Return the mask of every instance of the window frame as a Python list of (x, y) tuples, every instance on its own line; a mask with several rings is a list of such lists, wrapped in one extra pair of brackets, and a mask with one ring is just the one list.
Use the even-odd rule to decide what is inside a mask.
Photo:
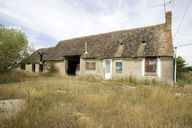
[[(85, 62), (85, 70), (90, 71), (95, 71), (96, 69), (96, 62), (92, 61), (87, 61), (89, 62)], [(89, 67), (89, 69), (87, 65), (88, 63), (89, 65), (94, 64), (94, 69)]]
[[(146, 57), (145, 60), (144, 65), (145, 71), (144, 69), (145, 76), (157, 76), (157, 72), (158, 68), (157, 65), (158, 67), (158, 62), (157, 57)], [(148, 61), (151, 61), (151, 63), (156, 63), (153, 65), (147, 65), (150, 66), (152, 66), (147, 68), (147, 66), (146, 64), (150, 62)], [(154, 68), (153, 66), (155, 66), (155, 67), (156, 68), (151, 70), (156, 70), (154, 71), (146, 71), (151, 69), (148, 69), (150, 68)]]
[[(115, 61), (115, 72), (118, 73), (122, 73), (123, 71), (123, 62), (119, 60), (117, 61)], [(117, 68), (117, 63), (121, 63), (121, 71), (118, 71)]]

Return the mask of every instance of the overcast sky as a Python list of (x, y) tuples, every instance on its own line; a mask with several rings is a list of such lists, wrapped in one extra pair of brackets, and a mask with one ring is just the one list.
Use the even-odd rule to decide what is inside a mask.
[[(7, 26), (16, 26), (20, 28), (26, 35), (29, 41), (34, 45), (35, 49), (46, 47), (54, 46), (61, 40), (70, 39), (70, 38), (106, 32), (124, 29), (134, 28), (144, 26), (158, 24), (165, 22), (164, 15), (164, 7), (160, 5), (162, 5), (164, 0), (97, 0), (0, 0), (0, 24)], [(173, 14), (173, 25), (172, 23), (173, 30), (174, 44), (175, 46), (187, 43), (192, 43), (192, 4), (187, 13), (180, 29), (176, 37), (174, 37), (179, 24), (184, 13), (191, 0), (174, 0), (171, 4), (167, 5), (167, 11), (171, 10)], [(192, 64), (192, 46), (186, 46), (178, 49), (178, 55), (182, 56), (187, 60), (188, 64)], [(167, 3), (171, 0), (166, 0)]]

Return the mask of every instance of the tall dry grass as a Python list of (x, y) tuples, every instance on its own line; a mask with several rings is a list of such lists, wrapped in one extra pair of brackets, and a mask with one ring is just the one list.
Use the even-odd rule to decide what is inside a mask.
[(177, 82), (178, 86), (181, 86), (182, 87), (186, 85), (192, 85), (192, 73), (191, 73), (183, 72), (185, 73), (181, 73), (179, 76), (181, 77), (177, 78)]
[(0, 119), (0, 126), (8, 128), (85, 128), (171, 128), (192, 128), (192, 88), (188, 86), (181, 88), (174, 88), (170, 86), (152, 86), (154, 85), (145, 86), (136, 84), (136, 88), (127, 87), (131, 83), (124, 81), (125, 82), (117, 81), (110, 81), (94, 80), (93, 78), (71, 77), (63, 77), (58, 76), (54, 77), (38, 77), (34, 79), (29, 79), (15, 83), (7, 84), (0, 84), (0, 95), (1, 99), (22, 98), (27, 99), (26, 108), (18, 113), (17, 115), (13, 116), (9, 119)]
[(35, 78), (39, 76), (39, 74), (35, 73), (28, 73), (24, 71), (14, 71), (12, 72), (0, 73), (0, 84), (10, 83), (14, 83), (24, 81), (30, 79)]

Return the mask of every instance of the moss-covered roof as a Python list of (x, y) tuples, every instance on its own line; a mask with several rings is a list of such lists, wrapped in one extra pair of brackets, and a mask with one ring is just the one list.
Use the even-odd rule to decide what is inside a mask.
[[(173, 56), (173, 45), (172, 41), (171, 32), (170, 31), (166, 31), (165, 24), (161, 24), (159, 25), (149, 26), (140, 28), (125, 30), (118, 31), (107, 33), (97, 35), (93, 35), (84, 37), (61, 41), (59, 43), (55, 48), (57, 52), (57, 55), (62, 56), (78, 55), (82, 55), (83, 58), (103, 58), (124, 57), (136, 57), (157, 56)], [(85, 51), (85, 42), (87, 42), (88, 50), (88, 54), (83, 54)]]
[(47, 60), (47, 56), (51, 49), (55, 48), (53, 47), (49, 47), (51, 48), (43, 48), (39, 49), (34, 52), (27, 58), (26, 62), (29, 63), (39, 63), (40, 61), (40, 54), (44, 55), (43, 56), (43, 60)]
[[(66, 56), (71, 56), (78, 55), (82, 57), (83, 58), (111, 58), (120, 57), (124, 58), (131, 57), (138, 57), (161, 56), (168, 56), (172, 57), (173, 55), (173, 47), (171, 31), (167, 31), (166, 28), (166, 24), (158, 24), (160, 25), (156, 25), (144, 27), (133, 29), (124, 30), (89, 36), (77, 38), (66, 40), (60, 41), (55, 47), (44, 49), (38, 49), (44, 51), (44, 54), (43, 59), (46, 60), (61, 60)], [(83, 54), (85, 53), (85, 42), (87, 42), (88, 52), (87, 54)], [(33, 54), (37, 54), (37, 51), (33, 53)]]

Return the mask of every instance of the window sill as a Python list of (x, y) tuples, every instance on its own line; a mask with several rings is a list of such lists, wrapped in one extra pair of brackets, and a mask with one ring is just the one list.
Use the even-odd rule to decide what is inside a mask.
[(122, 70), (121, 72), (119, 71), (120, 72), (116, 71), (115, 73), (122, 73)]
[(157, 76), (157, 75), (156, 71), (155, 73), (145, 73), (145, 76)]

